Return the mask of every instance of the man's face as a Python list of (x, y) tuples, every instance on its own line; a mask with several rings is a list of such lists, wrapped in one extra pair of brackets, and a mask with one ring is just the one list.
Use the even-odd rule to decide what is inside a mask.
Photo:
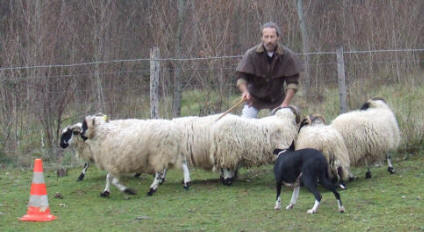
[(278, 35), (277, 37), (277, 33), (275, 28), (264, 28), (262, 32), (262, 41), (266, 50), (269, 52), (271, 52), (275, 50), (279, 37)]

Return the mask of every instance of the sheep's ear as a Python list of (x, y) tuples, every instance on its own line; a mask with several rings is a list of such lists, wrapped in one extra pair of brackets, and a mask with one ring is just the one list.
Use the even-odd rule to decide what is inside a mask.
[(370, 104), (371, 103), (367, 102), (365, 103), (361, 106), (360, 110), (367, 110), (370, 106)]
[(299, 129), (300, 129), (304, 126), (310, 124), (310, 120), (308, 115), (307, 117), (306, 117), (301, 121)]

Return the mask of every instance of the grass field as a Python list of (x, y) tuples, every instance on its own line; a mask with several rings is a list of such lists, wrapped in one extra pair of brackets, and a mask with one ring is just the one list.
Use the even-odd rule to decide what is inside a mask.
[[(21, 222), (17, 219), (25, 214), (28, 201), (32, 177), (32, 170), (4, 169), (0, 171), (0, 231), (153, 231), (370, 231), (424, 231), (424, 195), (423, 191), (424, 165), (424, 153), (420, 152), (407, 157), (403, 154), (396, 154), (394, 163), (397, 173), (389, 176), (385, 165), (373, 169), (373, 179), (364, 179), (365, 169), (352, 169), (359, 179), (348, 184), (348, 189), (340, 192), (347, 213), (338, 214), (336, 201), (332, 193), (322, 190), (323, 199), (317, 215), (307, 215), (306, 210), (313, 206), (313, 196), (303, 188), (296, 206), (290, 211), (277, 211), (273, 209), (275, 197), (274, 181), (271, 165), (249, 169), (241, 169), (238, 181), (231, 186), (224, 186), (217, 180), (218, 174), (199, 170), (192, 170), (193, 185), (189, 191), (184, 190), (181, 183), (183, 173), (178, 170), (170, 170), (166, 181), (151, 198), (145, 194), (153, 178), (149, 175), (143, 175), (138, 179), (132, 177), (124, 178), (123, 182), (137, 190), (138, 194), (134, 196), (126, 196), (113, 187), (111, 196), (108, 200), (98, 196), (103, 189), (105, 173), (94, 168), (90, 168), (84, 181), (76, 182), (80, 169), (71, 169), (66, 177), (58, 178), (55, 172), (46, 170), (44, 174), (47, 186), (50, 208), (53, 214), (59, 218), (55, 221), (41, 223)], [(289, 202), (291, 195), (291, 189), (283, 188), (283, 206)], [(63, 194), (63, 199), (54, 198), (56, 192)]]

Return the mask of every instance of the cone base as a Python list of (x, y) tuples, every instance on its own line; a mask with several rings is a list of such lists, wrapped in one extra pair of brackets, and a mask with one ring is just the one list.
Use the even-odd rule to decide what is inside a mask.
[(57, 217), (53, 215), (50, 214), (46, 215), (33, 215), (27, 214), (25, 215), (18, 220), (22, 221), (39, 222), (52, 221), (56, 219)]

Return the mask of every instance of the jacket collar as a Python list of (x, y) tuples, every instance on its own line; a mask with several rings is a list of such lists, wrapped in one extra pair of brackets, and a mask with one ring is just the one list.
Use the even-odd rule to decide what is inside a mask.
[[(276, 53), (280, 55), (283, 55), (284, 54), (283, 45), (282, 46), (279, 42), (277, 45), (277, 48)], [(265, 50), (263, 43), (261, 43), (257, 45), (256, 52), (259, 53), (263, 53)]]

